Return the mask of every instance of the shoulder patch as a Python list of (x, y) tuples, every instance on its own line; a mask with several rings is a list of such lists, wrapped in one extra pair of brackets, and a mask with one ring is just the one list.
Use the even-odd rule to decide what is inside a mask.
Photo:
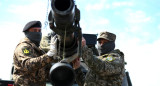
[(29, 48), (27, 47), (23, 47), (22, 50), (23, 54), (26, 55), (30, 55), (30, 53), (31, 53)]
[(110, 62), (115, 60), (116, 59), (112, 56), (107, 56), (106, 59), (106, 61)]

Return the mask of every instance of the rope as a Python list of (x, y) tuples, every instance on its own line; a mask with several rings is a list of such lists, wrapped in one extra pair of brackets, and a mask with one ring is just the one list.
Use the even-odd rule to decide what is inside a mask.
[(66, 33), (66, 26), (65, 29), (64, 39), (63, 52), (63, 60), (65, 57), (65, 45)]
[(48, 14), (49, 4), (49, 0), (48, 0), (47, 4), (46, 17), (44, 24), (44, 29), (46, 29), (48, 25)]

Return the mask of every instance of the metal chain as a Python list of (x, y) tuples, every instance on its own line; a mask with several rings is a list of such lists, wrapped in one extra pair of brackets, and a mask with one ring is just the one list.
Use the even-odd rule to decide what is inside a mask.
[(49, 0), (48, 0), (47, 4), (46, 17), (44, 24), (44, 29), (46, 29), (48, 25), (48, 14), (49, 4)]

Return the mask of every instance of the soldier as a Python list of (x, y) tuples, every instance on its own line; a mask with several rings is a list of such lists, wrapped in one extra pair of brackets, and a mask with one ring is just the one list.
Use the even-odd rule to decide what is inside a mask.
[(14, 70), (13, 75), (14, 85), (17, 86), (44, 86), (47, 84), (45, 83), (48, 73), (48, 71), (46, 71), (46, 66), (51, 63), (58, 60), (57, 59), (56, 57), (55, 57), (57, 53), (57, 38), (55, 37), (54, 36), (51, 40), (50, 46), (50, 50), (46, 53), (43, 52), (39, 47), (40, 42), (42, 33), (41, 32), (41, 22), (39, 21), (31, 21), (27, 23), (23, 29), (23, 31), (26, 37), (22, 39), (15, 49), (13, 58), (14, 64)]
[(51, 33), (47, 33), (49, 34), (47, 35), (42, 36), (42, 38), (40, 44), (40, 48), (46, 52), (48, 52), (50, 48), (50, 41), (52, 37), (56, 35), (55, 32), (49, 32)]
[[(124, 74), (124, 54), (119, 50), (118, 49), (114, 50), (115, 46), (115, 43), (116, 35), (112, 33), (105, 31), (106, 32), (101, 32), (100, 35), (97, 40), (98, 42), (98, 48), (100, 55), (101, 56), (97, 56), (93, 55), (93, 54), (92, 50), (85, 45), (86, 46), (81, 45), (83, 46), (82, 53), (82, 58), (87, 66), (89, 67), (89, 71), (87, 73), (85, 77), (84, 75), (80, 68), (79, 69), (80, 63), (79, 59), (74, 60), (73, 62), (73, 66), (75, 70), (76, 74), (76, 80), (79, 85), (80, 86), (120, 86), (122, 85), (122, 81)], [(85, 44), (83, 41), (82, 42), (82, 44)]]

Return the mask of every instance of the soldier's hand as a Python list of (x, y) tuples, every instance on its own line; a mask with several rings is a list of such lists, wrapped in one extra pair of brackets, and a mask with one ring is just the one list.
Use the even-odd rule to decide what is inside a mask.
[(86, 41), (84, 37), (82, 37), (82, 46), (83, 48), (86, 44)]
[(76, 58), (73, 62), (72, 60), (73, 66), (74, 69), (78, 69), (80, 66), (80, 58)]
[(51, 56), (55, 56), (57, 53), (57, 37), (55, 36), (51, 38), (50, 49), (47, 53), (47, 55), (51, 57)]

